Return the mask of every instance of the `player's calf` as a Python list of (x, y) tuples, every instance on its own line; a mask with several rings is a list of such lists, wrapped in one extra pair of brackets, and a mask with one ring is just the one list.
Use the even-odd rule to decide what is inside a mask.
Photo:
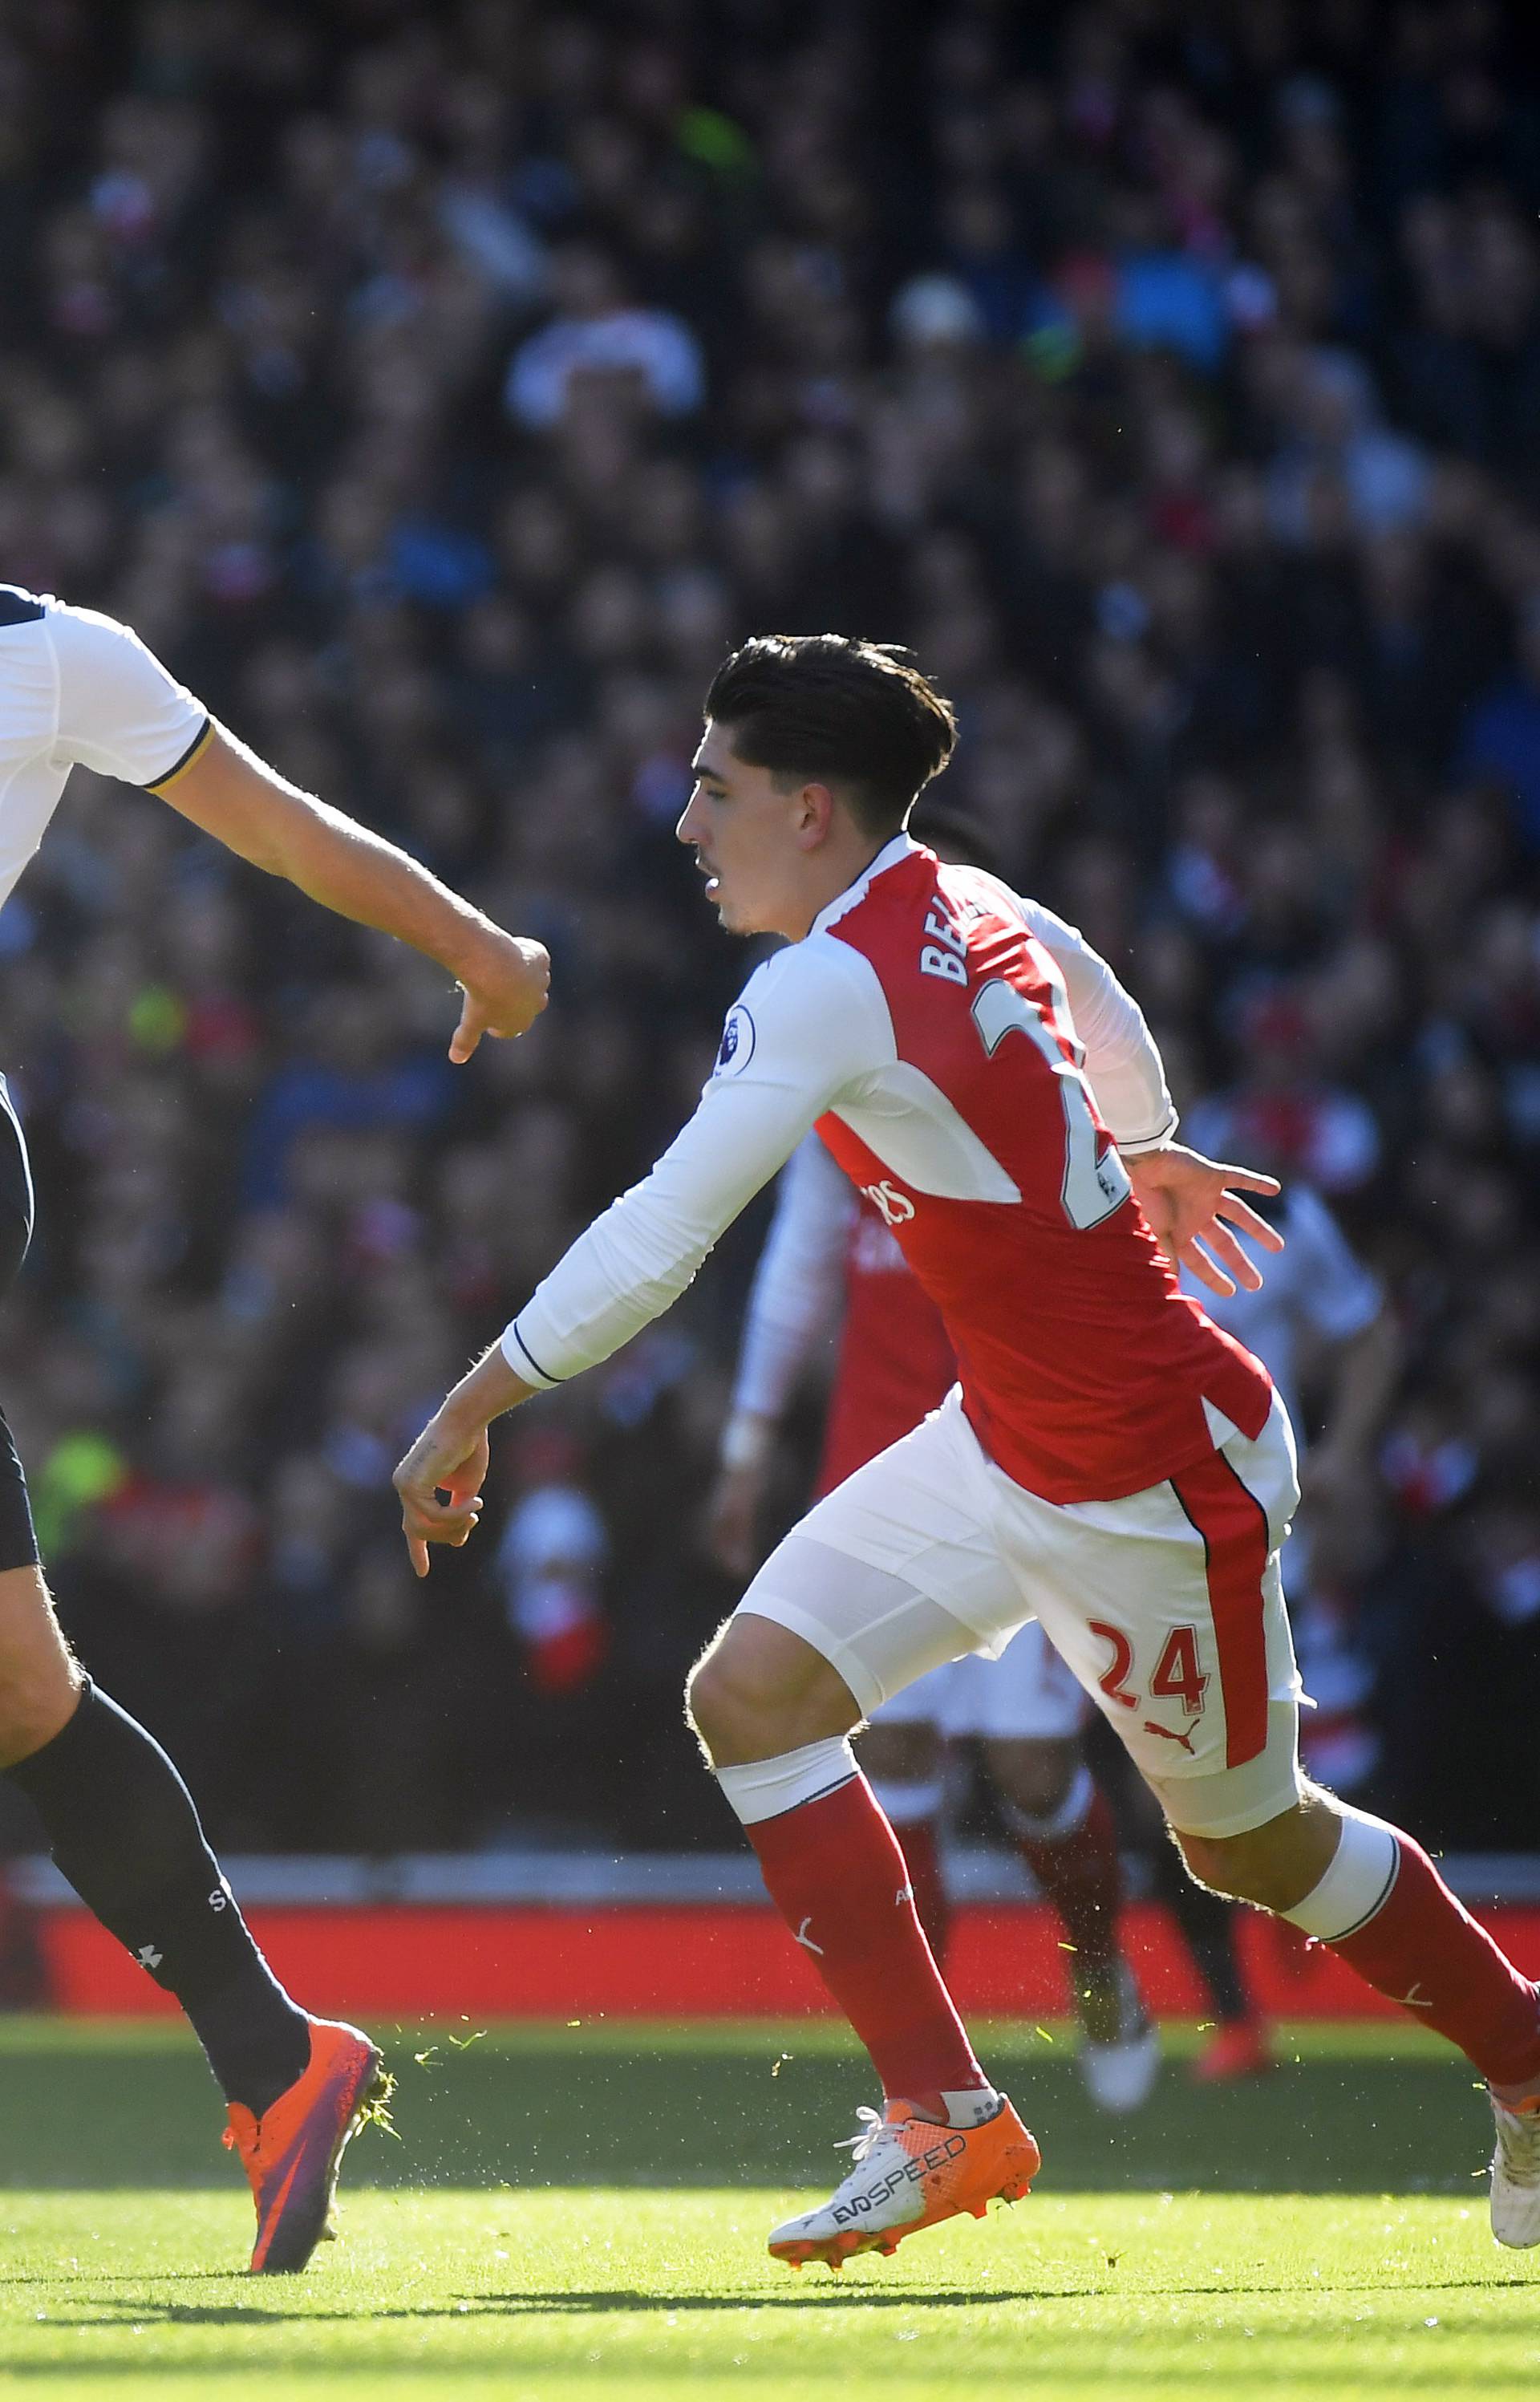
[(86, 1678), (65, 1725), (8, 1773), (39, 1812), (55, 1863), (94, 1913), (158, 1983), (176, 1996), (194, 2025), (227, 2099), (259, 2114), (303, 2074), (310, 2050), (309, 2022), (274, 1979), (254, 1942), (206, 1841), (190, 1795), (169, 1758), (144, 1729)]
[[(1374, 1988), (1458, 2046), (1489, 2083), (1499, 2135), (1492, 2188), (1493, 2230), (1502, 2242), (1526, 2245), (1540, 2242), (1540, 1989), (1522, 1976), (1443, 1881), (1427, 1854), (1406, 1833), (1312, 1788), (1300, 1811), (1256, 1831), (1248, 1850), (1228, 1867), (1229, 1843), (1182, 1837), (1183, 1850), (1209, 1881), (1229, 1878), (1231, 1890), (1269, 1904), (1306, 1934), (1334, 1951)], [(1307, 1889), (1284, 1898), (1298, 1883), (1307, 1846), (1289, 1821), (1297, 1815), (1316, 1829), (1310, 1842), (1319, 1844), (1324, 1815), (1336, 1821), (1326, 1866)]]
[(67, 1723), (77, 1706), (82, 1677), (57, 1622), (42, 1569), (34, 1564), (0, 1569), (0, 1772), (14, 1767), (48, 1744)]

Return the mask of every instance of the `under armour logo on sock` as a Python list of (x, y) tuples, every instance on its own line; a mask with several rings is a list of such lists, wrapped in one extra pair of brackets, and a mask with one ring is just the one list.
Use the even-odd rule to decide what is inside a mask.
[(804, 1917), (794, 1938), (795, 1941), (818, 1956), (824, 1956), (823, 1947), (813, 1941), (807, 1931), (811, 1924), (811, 1915)]
[(901, 1907), (907, 1901), (914, 1901), (914, 1888), (912, 1884), (905, 1884), (897, 1890), (895, 1897), (895, 1907)]
[(140, 1963), (149, 1970), (156, 1970), (163, 1962), (163, 1953), (147, 1943), (138, 1951), (136, 1956)]

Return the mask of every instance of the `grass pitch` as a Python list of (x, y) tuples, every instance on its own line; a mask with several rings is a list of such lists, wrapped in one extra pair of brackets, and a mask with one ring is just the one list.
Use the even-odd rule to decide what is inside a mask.
[(832, 2148), (868, 2084), (846, 2040), (830, 2028), (602, 2028), (436, 2031), (392, 2040), (401, 2143), (366, 2135), (351, 2157), (341, 2239), (300, 2279), (254, 2281), (230, 2272), (249, 2244), (249, 2205), (214, 2138), (220, 2116), (200, 2061), (181, 2032), (6, 2022), (0, 2034), (0, 2390), (97, 2397), (438, 2402), (672, 2402), (741, 2393), (754, 2402), (847, 2402), (1037, 2394), (1157, 2402), (1466, 2393), (1503, 2402), (1540, 2393), (1540, 2261), (1492, 2244), (1478, 2177), (1491, 2125), (1466, 2070), (1411, 2034), (1317, 2036), (1265, 2084), (1214, 2093), (1190, 2087), (1177, 2044), (1154, 2104), (1134, 2121), (1106, 2122), (1085, 2108), (1061, 2030), (985, 2029), (984, 2054), (1044, 2143), (1045, 2171), (1027, 2203), (914, 2240), (895, 2258), (792, 2275), (767, 2261), (763, 2236), (804, 2191), (828, 2188), (845, 2161)]

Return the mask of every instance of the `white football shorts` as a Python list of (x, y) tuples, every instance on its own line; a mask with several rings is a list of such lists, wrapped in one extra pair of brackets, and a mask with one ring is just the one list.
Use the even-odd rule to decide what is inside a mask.
[(1300, 1690), (1282, 1591), (1278, 1556), (1299, 1498), (1293, 1437), (1281, 1401), (1254, 1443), (1215, 1415), (1216, 1450), (1194, 1469), (1123, 1499), (1055, 1506), (1013, 1483), (984, 1454), (954, 1391), (936, 1412), (818, 1503), (769, 1556), (738, 1607), (793, 1630), (832, 1663), (867, 1718), (931, 1669), (971, 1653), (997, 1660), (1020, 1626), (1035, 1618), (1092, 1703), (1104, 1713), (1178, 1831), (1217, 1837), (1246, 1831), (1288, 1809), (1301, 1795), (1297, 1740)]

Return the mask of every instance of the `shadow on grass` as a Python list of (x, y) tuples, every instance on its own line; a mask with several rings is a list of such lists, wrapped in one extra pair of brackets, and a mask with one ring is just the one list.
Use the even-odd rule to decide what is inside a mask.
[[(481, 2317), (666, 2315), (799, 2311), (825, 2306), (851, 2312), (925, 2311), (1082, 2300), (1102, 2291), (1118, 2292), (1118, 2298), (1243, 2300), (1321, 2295), (1323, 2288), (1313, 2285), (1165, 2285), (1137, 2289), (1135, 2294), (1092, 2285), (983, 2287), (956, 2291), (858, 2287), (821, 2280), (796, 2292), (772, 2295), (689, 2292), (667, 2294), (626, 2288), (526, 2295), (482, 2294), (436, 2304), (348, 2310), (286, 2310), (260, 2304), (185, 2304), (149, 2299), (131, 2310), (121, 2308), (90, 2315), (72, 2312), (57, 2324), (74, 2329), (155, 2326), (207, 2326), (343, 2324), (368, 2321), (424, 2322)], [(1426, 2281), (1410, 2277), (1403, 2286), (1380, 2283), (1330, 2286), (1329, 2291), (1343, 2298), (1374, 2295), (1392, 2301), (1396, 2294), (1437, 2295), (1534, 2285), (1522, 2274)]]

